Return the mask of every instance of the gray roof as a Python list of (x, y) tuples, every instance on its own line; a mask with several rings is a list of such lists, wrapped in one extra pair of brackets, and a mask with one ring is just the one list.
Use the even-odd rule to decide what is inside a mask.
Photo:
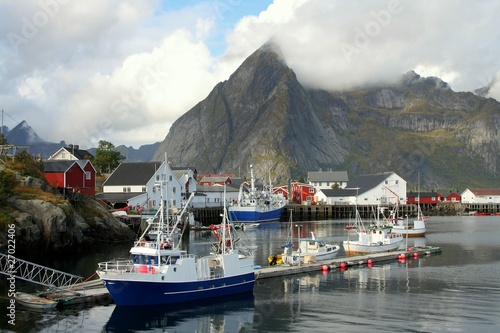
[(128, 192), (126, 193), (97, 193), (95, 197), (100, 200), (108, 202), (127, 202), (129, 199), (137, 196), (142, 194), (144, 193), (132, 192)]
[(228, 179), (232, 179), (230, 177), (226, 176), (205, 176), (200, 180), (200, 184), (202, 182), (224, 182)]
[(128, 163), (121, 163), (113, 172), (109, 177), (103, 184), (103, 186), (135, 185), (146, 185), (149, 180), (153, 177), (155, 173), (162, 164), (162, 162), (130, 162)]
[(355, 196), (357, 195), (357, 191), (352, 189), (323, 189), (319, 190), (322, 191), (326, 197), (338, 197)]
[(419, 196), (423, 198), (428, 198), (441, 196), (441, 194), (431, 191), (433, 192), (419, 192), (421, 193), (415, 192), (408, 192), (407, 195), (408, 198), (415, 198)]
[(346, 182), (349, 180), (348, 176), (347, 171), (309, 171), (307, 177), (309, 182)]
[(86, 150), (80, 149), (79, 149), (78, 145), (74, 145), (73, 148), (71, 145), (67, 147), (62, 147), (78, 159), (81, 160), (85, 159), (85, 157), (94, 157), (93, 155)]
[(72, 160), (48, 160), (43, 162), (44, 164), (44, 172), (48, 173), (50, 172), (54, 172), (58, 173), (67, 171), (72, 165), (76, 163), (76, 161)]
[(394, 173), (392, 172), (388, 172), (384, 173), (376, 174), (363, 175), (359, 176), (353, 180), (349, 181), (346, 188), (352, 189), (359, 188), (358, 194), (360, 194), (368, 191), (380, 184), (391, 175)]
[[(221, 192), (221, 194), (224, 190), (224, 186), (219, 185), (213, 186), (206, 185), (202, 186), (198, 185), (196, 191), (199, 192)], [(240, 192), (238, 191), (240, 190), (230, 186), (226, 186), (226, 192)]]

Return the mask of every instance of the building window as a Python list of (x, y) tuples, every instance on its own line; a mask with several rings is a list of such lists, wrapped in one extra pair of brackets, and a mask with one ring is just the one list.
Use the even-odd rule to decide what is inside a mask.
[(66, 159), (66, 154), (67, 153), (63, 152), (61, 154), (62, 159)]
[(309, 188), (309, 193), (314, 194), (315, 193), (315, 189), (313, 188)]
[(126, 193), (127, 192), (127, 188), (125, 187), (123, 187), (123, 192)]
[(144, 187), (146, 186), (142, 187), (142, 192), (146, 192), (146, 187)]
[(169, 176), (169, 181), (172, 181), (172, 175)]
[(85, 172), (86, 178), (86, 180), (90, 180), (91, 178), (91, 173), (88, 171)]
[(160, 175), (157, 174), (156, 177), (156, 181), (160, 181)]

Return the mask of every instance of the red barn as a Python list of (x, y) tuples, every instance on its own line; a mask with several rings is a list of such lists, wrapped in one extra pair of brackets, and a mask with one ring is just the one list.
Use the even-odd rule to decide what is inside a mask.
[(79, 160), (75, 161), (67, 160), (50, 160), (44, 162), (44, 173), (47, 180), (52, 187), (70, 190), (74, 193), (82, 193), (91, 196), (95, 196), (96, 176), (96, 172), (91, 162), (87, 160)]

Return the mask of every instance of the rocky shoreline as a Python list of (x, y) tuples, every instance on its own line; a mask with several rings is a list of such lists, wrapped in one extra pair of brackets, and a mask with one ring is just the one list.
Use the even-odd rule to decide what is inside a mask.
[[(104, 205), (92, 198), (83, 195), (78, 197), (78, 201), (71, 202), (67, 201), (55, 204), (48, 201), (38, 199), (26, 200), (21, 199), (17, 196), (13, 196), (8, 199), (9, 213), (13, 220), (9, 225), (15, 224), (15, 241), (16, 255), (21, 254), (33, 255), (37, 252), (55, 252), (82, 249), (97, 242), (106, 243), (127, 242), (135, 239), (135, 233), (126, 225), (115, 218)], [(8, 243), (7, 232), (2, 232), (0, 236), (0, 251), (6, 252)]]

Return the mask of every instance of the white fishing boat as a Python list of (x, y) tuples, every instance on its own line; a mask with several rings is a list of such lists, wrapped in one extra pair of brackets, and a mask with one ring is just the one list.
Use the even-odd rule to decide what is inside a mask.
[(398, 249), (402, 243), (404, 238), (400, 233), (392, 233), (392, 225), (387, 223), (387, 225), (380, 223), (379, 215), (380, 213), (377, 209), (377, 215), (374, 222), (367, 227), (364, 225), (356, 206), (355, 213), (355, 219), (354, 226), (348, 233), (348, 239), (343, 242), (343, 245), (346, 255), (364, 254), (394, 251)]
[[(221, 226), (213, 231), (227, 231), (218, 233), (220, 237), (212, 252), (200, 258), (180, 248), (180, 242), (175, 243), (171, 233), (166, 233), (162, 227), (155, 241), (143, 239), (148, 230), (144, 232), (141, 238), (131, 247), (129, 260), (117, 260), (99, 263), (97, 272), (117, 305), (147, 305), (170, 304), (193, 301), (242, 293), (252, 292), (255, 280), (254, 269), (254, 259), (252, 253), (235, 247), (236, 239), (226, 211), (224, 207)], [(164, 222), (163, 213), (160, 216), (160, 223)], [(163, 195), (161, 205), (161, 212), (163, 212)], [(163, 183), (158, 186), (167, 185)]]
[[(393, 228), (391, 232), (394, 234), (401, 234), (405, 237), (421, 237), (425, 236), (426, 232), (425, 216), (423, 214), (421, 210), (420, 201), (420, 186), (419, 188), (417, 199), (417, 217), (415, 220), (409, 221), (409, 218), (407, 216), (406, 220), (399, 218), (395, 218), (390, 216)], [(397, 217), (397, 206), (395, 210), (396, 212), (396, 217)], [(399, 197), (398, 202), (399, 204)]]
[(392, 226), (392, 234), (400, 234), (404, 237), (423, 237), (426, 233), (426, 229), (425, 218), (422, 213), (419, 205), (418, 204), (417, 218), (411, 221), (410, 222), (408, 217), (404, 220), (394, 220)]
[[(294, 251), (293, 246), (293, 228), (292, 215), (293, 211), (290, 212), (289, 237), (286, 244), (282, 245), (283, 253), (274, 256), (270, 256), (268, 259), (270, 265), (280, 264), (293, 265), (297, 265), (305, 263), (312, 263), (327, 260), (334, 259), (340, 251), (340, 245), (326, 243), (322, 240), (316, 238), (314, 232), (311, 232), (311, 238), (300, 238), (300, 234), (298, 236), (298, 246)], [(298, 232), (300, 233), (300, 228)]]
[(285, 247), (282, 256), (283, 263), (290, 265), (298, 265), (304, 263), (313, 263), (333, 259), (336, 257), (340, 250), (340, 246), (335, 244), (327, 244), (322, 240), (316, 238), (313, 232), (311, 232), (311, 238), (298, 238), (298, 247), (295, 251), (289, 247)]
[(240, 187), (237, 201), (232, 203), (228, 208), (230, 219), (235, 223), (257, 223), (275, 221), (279, 221), (283, 210), (287, 203), (287, 200), (281, 195), (273, 194), (271, 184), (268, 189), (263, 189), (262, 191), (258, 191), (255, 186), (255, 182), (253, 172), (253, 166), (250, 164), (250, 171), (251, 175), (250, 180), (250, 186), (248, 189), (247, 183), (243, 183)]
[(56, 301), (35, 295), (21, 292), (17, 292), (15, 296), (15, 300), (20, 304), (25, 307), (34, 309), (45, 310), (53, 309), (57, 306), (58, 302)]

